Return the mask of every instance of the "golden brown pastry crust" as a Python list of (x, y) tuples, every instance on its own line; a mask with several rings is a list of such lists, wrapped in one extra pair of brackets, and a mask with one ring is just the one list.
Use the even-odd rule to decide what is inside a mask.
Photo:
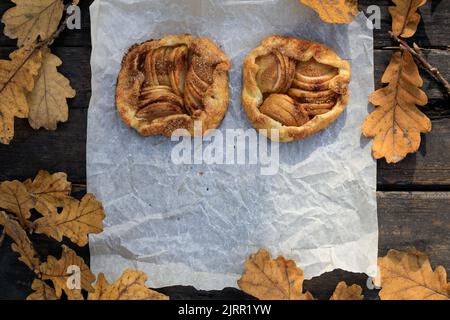
[[(116, 87), (116, 104), (118, 112), (125, 123), (139, 132), (142, 136), (161, 135), (170, 137), (176, 129), (185, 129), (194, 137), (194, 121), (200, 121), (202, 125), (202, 135), (207, 134), (208, 130), (217, 128), (225, 116), (229, 102), (228, 71), (231, 67), (231, 63), (225, 54), (208, 38), (195, 38), (190, 35), (169, 35), (159, 40), (152, 40), (132, 46), (124, 56)], [(198, 73), (207, 78), (207, 84), (199, 99), (201, 104), (188, 111), (185, 105), (186, 97), (181, 97), (183, 104), (180, 108), (179, 100), (173, 96), (181, 94), (184, 79), (177, 79), (175, 72), (183, 72), (172, 69), (181, 67), (175, 61), (170, 68), (171, 72), (162, 81), (163, 85), (156, 83), (159, 70), (165, 65), (161, 61), (161, 55), (157, 48), (176, 48), (181, 47), (188, 47), (189, 57), (187, 74), (191, 71), (192, 67), (189, 62), (195, 59)], [(166, 100), (156, 105), (149, 106), (143, 111), (142, 95), (147, 102), (154, 100), (155, 92), (162, 92)], [(177, 62), (182, 56), (183, 52), (172, 52), (167, 55)], [(152, 59), (159, 60), (153, 63), (153, 73), (148, 74), (145, 70), (151, 69)], [(165, 112), (155, 111), (158, 107), (163, 108)], [(154, 57), (147, 57), (157, 51)], [(185, 83), (185, 91), (189, 83)], [(156, 91), (151, 89), (157, 86)], [(169, 85), (163, 82), (168, 81)]]
[[(287, 142), (306, 138), (326, 128), (342, 114), (349, 100), (349, 94), (347, 88), (350, 81), (350, 66), (348, 62), (343, 60), (333, 51), (320, 43), (276, 35), (269, 37), (250, 53), (244, 62), (243, 71), (243, 80), (242, 101), (244, 109), (256, 130), (267, 129), (267, 135), (270, 139), (282, 142)], [(336, 70), (336, 74), (328, 75), (314, 79), (304, 77), (301, 73), (293, 79), (291, 69), (287, 62), (280, 63), (282, 70), (277, 72), (282, 76), (281, 80), (278, 74), (276, 83), (281, 83), (277, 91), (274, 84), (275, 91), (268, 91), (267, 76), (263, 74), (264, 70), (259, 73), (260, 67), (257, 63), (269, 65), (261, 58), (272, 54), (277, 57), (280, 54), (295, 61), (297, 68), (302, 68), (313, 76), (328, 72), (327, 66)], [(269, 94), (288, 95), (296, 101), (295, 105), (300, 109), (299, 113), (307, 112), (312, 119), (299, 126), (285, 125), (269, 116), (273, 110), (273, 97)], [(271, 108), (268, 113), (267, 103), (262, 110), (267, 114), (262, 113), (260, 109), (269, 96), (271, 99)], [(289, 124), (302, 122), (291, 117), (285, 120)], [(271, 130), (278, 130), (279, 135), (278, 140)], [(317, 64), (310, 67), (304, 63), (309, 61)], [(288, 105), (283, 104), (283, 112), (289, 111)], [(264, 88), (264, 93), (258, 85), (258, 80)], [(286, 89), (285, 83), (290, 83), (290, 89)], [(276, 61), (283, 61), (278, 57)]]

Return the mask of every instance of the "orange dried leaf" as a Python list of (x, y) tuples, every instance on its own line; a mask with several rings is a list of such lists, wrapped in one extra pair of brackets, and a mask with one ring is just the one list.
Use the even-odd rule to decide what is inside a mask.
[[(47, 262), (41, 264), (40, 269), (42, 276), (41, 280), (51, 280), (54, 286), (56, 297), (60, 298), (64, 290), (69, 300), (79, 300), (84, 298), (81, 293), (81, 289), (85, 290), (92, 293), (94, 289), (91, 284), (95, 281), (95, 277), (90, 270), (81, 257), (77, 256), (75, 252), (66, 246), (63, 245), (63, 250), (61, 258), (58, 260), (50, 255), (47, 259)], [(79, 279), (80, 289), (76, 288), (77, 278)], [(74, 285), (74, 288), (69, 288), (67, 284)], [(79, 273), (75, 272), (75, 268), (79, 270)]]
[(29, 122), (32, 128), (37, 129), (43, 127), (48, 130), (56, 130), (58, 122), (66, 122), (68, 119), (68, 107), (66, 99), (75, 97), (75, 91), (70, 85), (70, 81), (57, 71), (57, 67), (63, 63), (57, 56), (52, 54), (47, 47), (42, 50), (43, 57), (42, 66), (37, 77), (33, 91), (28, 95), (29, 113)]
[(388, 83), (387, 86), (372, 93), (368, 101), (377, 106), (373, 112), (368, 116), (363, 125), (362, 132), (367, 137), (375, 137), (372, 148), (374, 157), (378, 159), (385, 157), (388, 163), (396, 163), (400, 161), (409, 153), (413, 153), (417, 151), (420, 145), (421, 138), (420, 133), (427, 133), (431, 131), (431, 120), (419, 110), (416, 105), (425, 106), (429, 100), (426, 95), (420, 88), (423, 83), (419, 73), (418, 68), (409, 52), (404, 50), (394, 54), (382, 78), (382, 83)]
[(85, 246), (88, 242), (88, 235), (94, 233), (99, 233), (103, 231), (103, 221), (105, 214), (101, 203), (96, 200), (95, 196), (91, 194), (87, 194), (80, 202), (74, 199), (64, 199), (63, 210), (60, 214), (55, 210), (49, 214), (35, 221), (33, 225), (34, 231), (41, 234), (43, 233), (61, 242), (64, 235), (74, 243), (80, 246)]
[(57, 207), (61, 207), (64, 205), (64, 201), (70, 198), (71, 187), (71, 183), (67, 181), (67, 174), (61, 172), (59, 173), (51, 174), (41, 169), (34, 180), (28, 180), (24, 182), (24, 184), (29, 194), (32, 199), (34, 208), (41, 214), (45, 216), (50, 214), (52, 212), (56, 211)]
[(42, 57), (41, 51), (32, 47), (30, 48), (22, 48), (15, 51), (10, 54), (10, 60), (0, 60), (0, 143), (9, 144), (14, 135), (14, 117), (23, 118), (28, 117), (29, 111), (26, 95), (34, 89), (34, 78), (37, 74), (41, 65)]
[(33, 203), (31, 198), (22, 182), (16, 180), (14, 181), (5, 181), (0, 184), (0, 207), (7, 211), (16, 215), (21, 226), (26, 229), (28, 228), (28, 219), (32, 216), (30, 211), (33, 207)]
[(358, 0), (300, 0), (301, 3), (314, 9), (319, 15), (322, 20), (328, 23), (336, 23), (340, 24), (347, 23), (351, 23), (356, 15), (358, 14)]
[(62, 0), (12, 0), (16, 5), (16, 6), (6, 11), (3, 16), (2, 21), (5, 25), (4, 31), (5, 35), (13, 39), (18, 39), (18, 47), (29, 45), (35, 42), (40, 37), (41, 40), (47, 40), (57, 29), (62, 17), (64, 9), (64, 4)]
[(392, 30), (395, 35), (400, 37), (407, 38), (412, 37), (415, 33), (420, 22), (421, 17), (417, 10), (426, 3), (426, 0), (393, 0), (396, 6), (390, 6), (389, 11), (392, 17)]
[(103, 273), (99, 274), (95, 287), (95, 291), (89, 294), (88, 299), (91, 300), (168, 300), (169, 297), (147, 288), (145, 284), (147, 277), (145, 273), (135, 270), (127, 269), (118, 280), (111, 285), (106, 279)]
[(352, 286), (348, 286), (345, 282), (341, 281), (343, 282), (339, 282), (330, 300), (363, 300), (364, 296), (362, 294), (362, 289), (359, 285), (353, 284)]
[(244, 274), (238, 282), (239, 287), (245, 292), (261, 300), (314, 300), (310, 293), (303, 293), (303, 287), (304, 275), (302, 270), (296, 266), (295, 262), (291, 260), (286, 260), (282, 257), (279, 257), (275, 260), (271, 259), (270, 255), (266, 250), (262, 249), (255, 254), (248, 257), (246, 261)]
[(382, 288), (379, 295), (382, 300), (448, 300), (450, 297), (448, 290), (447, 277), (445, 269), (440, 265), (433, 271), (428, 258), (425, 254), (414, 250), (409, 252), (402, 252), (394, 250), (390, 250), (386, 256), (378, 259), (379, 275), (378, 283)]
[(11, 247), (14, 252), (16, 252), (20, 255), (19, 260), (29, 267), (33, 271), (37, 271), (40, 264), (39, 258), (33, 246), (26, 233), (17, 221), (10, 219), (4, 212), (0, 211), (0, 223), (4, 228), (5, 233), (11, 238), (14, 242)]
[(43, 281), (39, 279), (35, 279), (32, 284), (32, 289), (35, 291), (29, 295), (26, 299), (27, 300), (58, 300), (58, 298), (55, 293), (55, 290), (48, 285)]

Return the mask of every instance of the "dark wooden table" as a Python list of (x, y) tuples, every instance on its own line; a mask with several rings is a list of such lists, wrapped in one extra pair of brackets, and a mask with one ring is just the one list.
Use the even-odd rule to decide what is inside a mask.
[[(396, 165), (387, 165), (384, 160), (378, 162), (377, 178), (379, 231), (379, 254), (383, 256), (390, 248), (402, 250), (413, 247), (428, 253), (434, 266), (442, 265), (450, 272), (450, 110), (449, 99), (444, 96), (440, 86), (423, 71), (424, 88), (430, 99), (429, 105), (423, 110), (432, 120), (434, 130), (423, 138), (420, 150)], [(82, 30), (67, 31), (54, 43), (53, 50), (65, 62), (59, 70), (69, 78), (77, 93), (76, 98), (70, 101), (70, 118), (68, 122), (58, 125), (58, 131), (32, 130), (26, 120), (15, 119), (15, 137), (10, 146), (0, 145), (0, 181), (17, 179), (22, 180), (34, 176), (40, 168), (53, 172), (62, 171), (67, 173), (74, 184), (75, 195), (82, 196), (86, 191), (86, 121), (91, 90), (90, 83), (90, 25), (88, 7), (91, 1), (81, 1), (82, 13)], [(414, 40), (421, 46), (430, 62), (441, 70), (446, 78), (450, 79), (449, 57), (450, 29), (450, 0), (430, 0), (420, 11), (423, 17)], [(30, 293), (33, 274), (17, 259), (17, 255), (10, 250), (10, 243), (7, 239), (0, 250), (0, 299), (23, 299)], [(382, 29), (375, 31), (375, 79), (378, 87), (383, 72), (395, 47), (387, 33), (390, 28), (390, 17), (387, 10), (389, 0), (360, 0), (362, 10), (372, 3), (379, 4), (382, 12)], [(367, 276), (337, 270), (305, 282), (305, 287), (318, 298), (328, 298), (339, 281), (344, 279), (348, 283), (359, 283), (364, 289), (366, 297), (376, 300), (378, 292), (365, 288)], [(190, 287), (173, 287), (157, 289), (175, 298), (249, 298), (236, 289), (210, 292), (198, 291)], [(44, 237), (33, 236), (42, 257), (51, 254), (59, 256), (59, 245)], [(15, 49), (16, 42), (3, 36), (1, 24), (0, 49), (0, 59), (6, 59), (9, 53)], [(89, 248), (75, 248), (78, 253), (89, 262)], [(8, 1), (0, 1), (0, 14), (14, 5)]]

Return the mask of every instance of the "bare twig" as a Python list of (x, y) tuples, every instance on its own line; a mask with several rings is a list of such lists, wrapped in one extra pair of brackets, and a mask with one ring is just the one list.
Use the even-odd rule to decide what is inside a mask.
[(421, 49), (418, 45), (414, 43), (413, 48), (410, 47), (407, 42), (401, 39), (392, 32), (389, 32), (390, 36), (397, 41), (400, 45), (400, 47), (406, 50), (412, 54), (412, 55), (429, 74), (439, 82), (440, 82), (446, 91), (447, 95), (450, 95), (450, 85), (448, 81), (444, 78), (438, 69), (430, 64), (424, 56)]
[(3, 230), (0, 236), (0, 248), (2, 247), (5, 237), (6, 233), (5, 228), (3, 228)]
[(71, 15), (67, 15), (67, 6), (64, 10), (66, 13), (66, 15), (63, 21), (57, 30), (48, 38), (44, 40), (37, 42), (36, 47), (36, 48), (40, 48), (45, 46), (49, 46), (53, 44), (53, 43), (67, 27), (68, 20), (75, 14), (75, 10)]

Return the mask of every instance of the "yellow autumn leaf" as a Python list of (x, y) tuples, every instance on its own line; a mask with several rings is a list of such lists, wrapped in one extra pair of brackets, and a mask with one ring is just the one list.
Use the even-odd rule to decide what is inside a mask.
[(348, 286), (345, 282), (341, 281), (343, 282), (339, 282), (330, 300), (363, 300), (364, 296), (362, 294), (362, 288), (358, 285), (354, 284), (350, 286)]
[(30, 211), (33, 207), (32, 199), (31, 198), (22, 182), (15, 180), (13, 181), (5, 181), (0, 184), (0, 208), (4, 209), (4, 210), (14, 214), (17, 217), (20, 224), (23, 228), (27, 229), (29, 223), (27, 220), (32, 216)]
[(82, 198), (81, 202), (75, 199), (64, 199), (63, 210), (60, 214), (55, 210), (49, 214), (37, 220), (33, 224), (33, 229), (36, 233), (45, 234), (61, 242), (64, 235), (74, 243), (80, 246), (85, 246), (88, 242), (88, 235), (94, 233), (99, 233), (103, 231), (103, 221), (105, 214), (101, 203), (96, 200), (95, 196), (91, 194), (87, 194)]
[(145, 283), (147, 279), (146, 273), (135, 270), (129, 269), (124, 272), (120, 278), (111, 285), (106, 279), (103, 273), (99, 274), (96, 284), (94, 285), (95, 291), (89, 294), (88, 299), (91, 300), (169, 300), (169, 297), (163, 294), (157, 292), (146, 287)]
[[(69, 300), (80, 300), (84, 298), (81, 293), (81, 289), (85, 290), (89, 292), (93, 292), (92, 284), (95, 280), (95, 276), (90, 270), (81, 257), (77, 256), (75, 252), (63, 244), (63, 250), (61, 258), (58, 260), (52, 256), (47, 257), (47, 262), (40, 264), (41, 280), (51, 280), (54, 286), (56, 297), (60, 298), (63, 290), (65, 292)], [(67, 284), (73, 285), (73, 288), (69, 288)], [(77, 279), (79, 279), (79, 283), (77, 283)], [(79, 284), (79, 288), (75, 287)]]
[(10, 54), (10, 60), (0, 60), (0, 143), (9, 144), (14, 135), (14, 117), (23, 118), (28, 117), (29, 111), (26, 95), (34, 89), (34, 78), (37, 74), (41, 65), (42, 57), (41, 51), (33, 47), (29, 47), (16, 50)]
[(6, 11), (2, 18), (2, 21), (5, 25), (4, 31), (5, 35), (13, 39), (18, 39), (18, 46), (20, 47), (29, 45), (33, 43), (39, 38), (45, 40), (52, 36), (57, 29), (62, 17), (64, 9), (64, 4), (62, 0), (10, 0), (17, 5), (16, 6)]
[(287, 260), (282, 257), (273, 260), (267, 250), (261, 249), (257, 253), (252, 255), (247, 258), (245, 266), (245, 272), (238, 282), (239, 287), (245, 292), (261, 300), (313, 300), (312, 295), (308, 292), (303, 294), (303, 287), (304, 275), (302, 270), (296, 266), (295, 262), (291, 260)]
[(301, 3), (314, 9), (319, 15), (322, 20), (328, 23), (335, 23), (340, 24), (347, 23), (351, 23), (356, 15), (358, 14), (358, 0), (300, 0)]
[(24, 182), (25, 187), (31, 198), (33, 203), (33, 207), (41, 214), (45, 216), (53, 212), (59, 207), (63, 207), (65, 200), (70, 198), (71, 188), (71, 183), (67, 181), (67, 174), (61, 172), (53, 174), (48, 173), (47, 171), (41, 170), (33, 180), (30, 179)]
[(433, 271), (428, 257), (423, 253), (413, 250), (406, 252), (402, 252), (394, 250), (390, 250), (386, 256), (378, 259), (379, 273), (379, 277), (377, 280), (377, 285), (381, 285), (382, 288), (379, 295), (382, 300), (448, 300), (450, 297), (448, 290), (447, 275), (445, 269), (440, 265)]
[(40, 264), (38, 256), (33, 246), (26, 233), (16, 220), (11, 219), (7, 216), (5, 212), (0, 211), (0, 225), (4, 226), (4, 231), (14, 242), (11, 247), (13, 251), (19, 254), (19, 260), (29, 267), (33, 271), (37, 271)]
[(378, 159), (385, 157), (388, 163), (396, 163), (402, 160), (407, 154), (416, 152), (419, 148), (421, 140), (420, 134), (430, 132), (432, 125), (430, 119), (418, 109), (416, 105), (425, 106), (429, 100), (426, 95), (420, 88), (423, 83), (419, 73), (418, 68), (409, 52), (403, 50), (394, 54), (382, 78), (382, 83), (389, 83), (385, 87), (376, 91), (369, 96), (369, 101), (376, 106), (375, 110), (368, 116), (363, 125), (362, 132), (367, 137), (374, 137), (372, 149), (374, 157)]
[(392, 17), (392, 30), (395, 35), (400, 37), (407, 38), (412, 37), (415, 33), (420, 22), (421, 17), (417, 10), (426, 3), (426, 0), (393, 0), (395, 6), (390, 6), (389, 11)]
[(42, 62), (42, 66), (37, 77), (33, 91), (28, 95), (29, 113), (28, 119), (31, 127), (37, 129), (43, 127), (48, 130), (56, 130), (58, 122), (66, 122), (68, 119), (68, 107), (66, 99), (75, 97), (75, 91), (70, 85), (70, 81), (58, 72), (57, 68), (63, 63), (56, 55), (52, 54), (49, 48), (42, 48), (42, 54), (43, 58)]
[(32, 289), (35, 291), (29, 295), (26, 299), (27, 300), (58, 300), (58, 298), (55, 293), (55, 290), (48, 285), (43, 281), (39, 279), (35, 279), (32, 284)]

